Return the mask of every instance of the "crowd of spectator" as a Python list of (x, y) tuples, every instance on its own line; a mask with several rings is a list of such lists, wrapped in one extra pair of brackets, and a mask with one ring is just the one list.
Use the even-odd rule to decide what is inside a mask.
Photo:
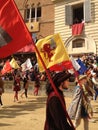
[[(30, 58), (31, 62), (33, 67), (29, 70), (26, 71), (26, 75), (28, 75), (29, 79), (29, 80), (34, 81), (36, 81), (36, 77), (37, 79), (39, 76), (40, 80), (44, 80), (45, 81), (47, 76), (46, 75), (45, 71), (44, 73), (40, 73), (39, 71), (36, 55), (34, 54), (17, 54), (19, 55), (15, 55), (14, 57), (17, 62), (19, 66), (27, 60), (27, 58)], [(81, 56), (76, 57), (79, 58), (80, 58), (82, 62), (83, 60), (83, 62), (87, 68), (87, 69), (91, 69), (95, 72), (98, 73), (98, 66), (97, 68), (98, 64), (98, 57), (94, 54), (84, 54)], [(6, 73), (3, 77), (4, 80), (13, 80), (13, 78), (12, 73)], [(0, 62), (0, 70), (2, 69), (5, 63), (8, 59), (11, 60), (12, 58), (13, 57), (9, 57), (5, 59), (1, 59)], [(21, 78), (22, 76), (22, 72), (19, 68), (18, 70), (14, 70), (15, 73), (20, 73)]]

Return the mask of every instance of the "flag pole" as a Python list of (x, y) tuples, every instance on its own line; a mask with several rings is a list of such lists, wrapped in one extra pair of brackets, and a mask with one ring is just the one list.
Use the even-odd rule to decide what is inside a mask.
[(75, 130), (75, 128), (68, 114), (68, 112), (67, 112), (64, 104), (56, 88), (50, 75), (47, 68), (46, 67), (45, 63), (44, 62), (36, 46), (33, 41), (34, 48), (35, 46), (35, 51), (36, 51), (41, 62), (45, 70), (47, 75), (52, 87), (53, 88), (61, 103), (63, 107), (65, 114), (67, 117), (70, 124), (74, 130)]

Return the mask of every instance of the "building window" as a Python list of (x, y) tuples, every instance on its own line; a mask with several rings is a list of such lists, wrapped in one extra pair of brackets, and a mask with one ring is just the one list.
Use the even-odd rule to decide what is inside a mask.
[(30, 21), (28, 20), (32, 21), (30, 22), (38, 20), (39, 17), (41, 17), (41, 7), (38, 7), (34, 8), (27, 8), (26, 11), (26, 21)]
[(41, 7), (37, 7), (37, 17), (41, 17)]
[(83, 39), (77, 39), (73, 41), (72, 42), (72, 48), (80, 48), (85, 46), (85, 40)]
[(91, 2), (90, 1), (92, 0), (85, 0), (83, 3), (75, 4), (66, 5), (65, 8), (65, 24), (67, 25), (71, 25), (76, 23), (80, 23), (84, 20), (86, 22), (90, 22), (91, 20)]
[(79, 4), (78, 6), (73, 6), (73, 24), (80, 23), (82, 22), (84, 18), (83, 11), (83, 4)]
[[(31, 13), (31, 18), (35, 18), (35, 8), (32, 8)], [(29, 13), (30, 15), (30, 12)]]

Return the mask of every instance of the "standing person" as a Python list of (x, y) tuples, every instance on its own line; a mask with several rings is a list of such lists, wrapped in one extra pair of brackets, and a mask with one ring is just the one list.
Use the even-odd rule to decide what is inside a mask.
[[(89, 69), (86, 73), (87, 77), (87, 81), (85, 85), (85, 91), (86, 89), (85, 93), (87, 97), (88, 95), (89, 101), (90, 103), (93, 98), (95, 94), (95, 91), (93, 87), (94, 87), (94, 83), (92, 81), (92, 75), (90, 70)], [(93, 120), (93, 114), (92, 112), (92, 117), (90, 118), (89, 119), (90, 122), (95, 123), (96, 122), (94, 118)], [(93, 108), (93, 107), (92, 106), (92, 108)]]
[(39, 90), (40, 86), (40, 82), (39, 77), (36, 77), (34, 84), (34, 95), (36, 95), (37, 97)]
[(27, 94), (29, 85), (29, 81), (28, 74), (24, 74), (23, 77), (23, 86), (24, 90), (21, 95), (21, 97), (23, 97), (24, 93), (26, 98), (29, 96)]
[(95, 94), (94, 87), (93, 89), (94, 83), (92, 81), (92, 75), (90, 70), (89, 69), (86, 73), (87, 77), (87, 81), (85, 85), (86, 91), (87, 89), (88, 96), (92, 99)]
[(94, 85), (95, 94), (94, 97), (95, 102), (96, 101), (98, 96), (98, 80), (97, 82), (98, 78), (95, 72), (92, 72), (92, 81)]
[(15, 92), (14, 97), (14, 102), (17, 101), (18, 101), (18, 92), (19, 92), (21, 88), (20, 83), (20, 75), (19, 74), (15, 74), (14, 77), (13, 90)]
[(1, 107), (3, 105), (2, 100), (2, 95), (4, 92), (4, 83), (1, 76), (1, 71), (0, 73), (0, 101)]
[(74, 125), (76, 129), (80, 124), (81, 123), (81, 119), (83, 119), (84, 123), (84, 130), (89, 130), (89, 122), (88, 118), (89, 118), (91, 117), (93, 112), (88, 96), (86, 94), (86, 90), (84, 85), (86, 84), (87, 80), (87, 76), (85, 75), (80, 75), (79, 78), (79, 83), (77, 83), (74, 96), (69, 108), (68, 112), (70, 116), (71, 119), (75, 119)]
[[(46, 113), (46, 119), (45, 123), (44, 130), (73, 130), (73, 129), (69, 124), (67, 121), (67, 118), (62, 104), (59, 98), (55, 93), (55, 92), (52, 87), (50, 83), (48, 82), (46, 86), (46, 92), (48, 96), (47, 100)], [(53, 78), (53, 81), (56, 88), (64, 104), (65, 104), (64, 96), (63, 93), (63, 89), (67, 89), (69, 84), (69, 82), (70, 74), (65, 72), (58, 72), (60, 73), (56, 73)], [(66, 108), (66, 105), (65, 106)]]

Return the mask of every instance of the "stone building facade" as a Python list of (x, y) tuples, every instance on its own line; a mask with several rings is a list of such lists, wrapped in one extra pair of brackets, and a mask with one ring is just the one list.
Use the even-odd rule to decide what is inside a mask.
[[(65, 43), (65, 45), (67, 48), (69, 54), (72, 55), (84, 54), (85, 52), (86, 54), (91, 53), (98, 54), (98, 35), (97, 31), (98, 25), (98, 0), (50, 0), (54, 3), (55, 9), (55, 20), (54, 29), (54, 33), (60, 32), (61, 35)], [(80, 23), (84, 22), (84, 27), (82, 33), (79, 35), (72, 35), (72, 25), (76, 23), (74, 23), (75, 21), (77, 17), (78, 19), (78, 23)]]
[(54, 34), (54, 5), (52, 1), (50, 0), (15, 0), (17, 6), (27, 26), (32, 36), (35, 40), (38, 39), (45, 37), (49, 35)]

